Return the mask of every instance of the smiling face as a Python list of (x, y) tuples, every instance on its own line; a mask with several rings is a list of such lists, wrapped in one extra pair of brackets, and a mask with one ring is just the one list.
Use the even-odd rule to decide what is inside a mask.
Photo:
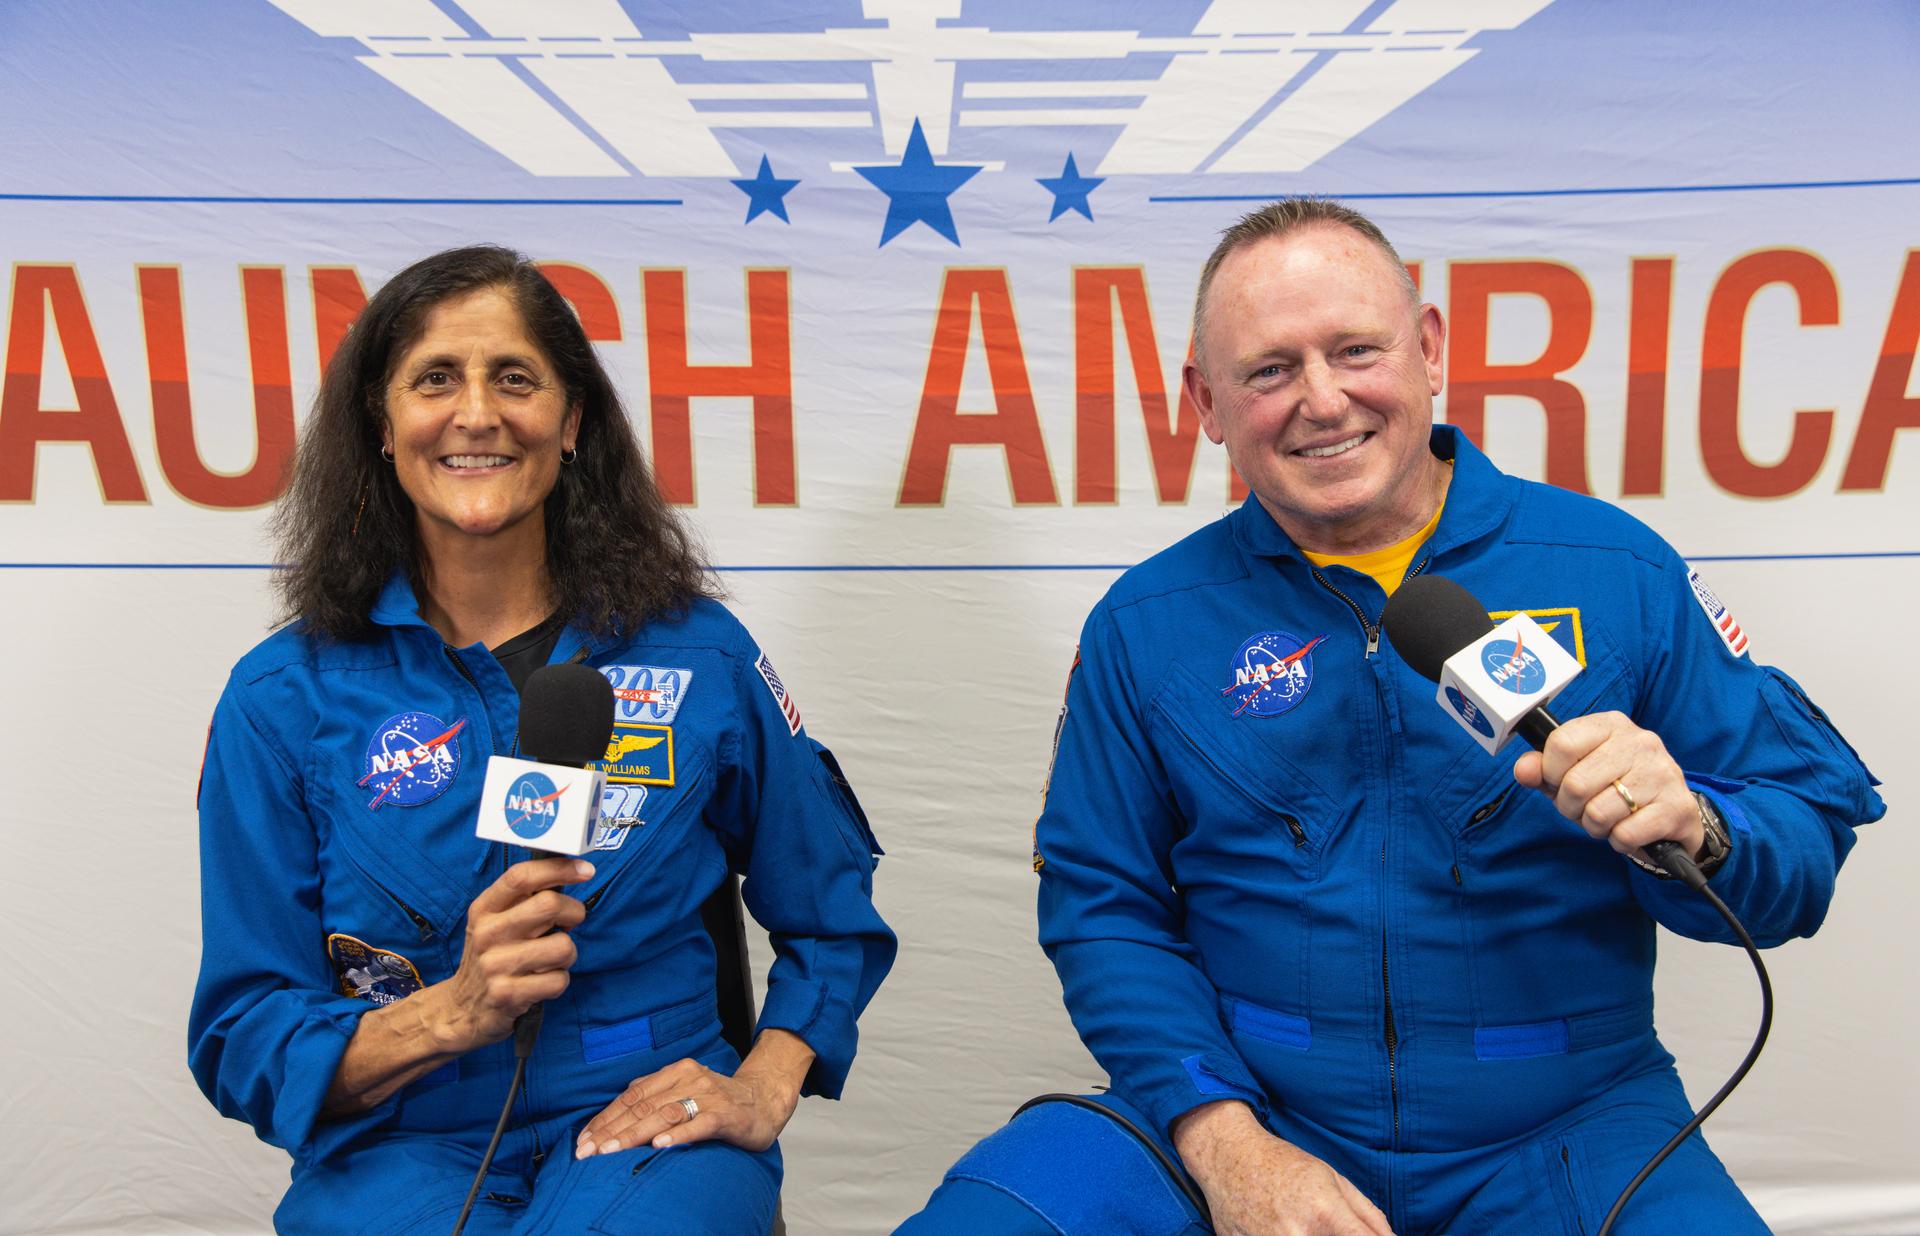
[(430, 309), (418, 338), (398, 357), (386, 389), (383, 444), (391, 452), (398, 481), (415, 506), (422, 547), (431, 555), (473, 540), (513, 532), (544, 537), (543, 504), (556, 483), (562, 451), (573, 449), (580, 422), (580, 408), (571, 405), (549, 359), (529, 334), (507, 290), (490, 286), (452, 298)]
[(1281, 237), (1259, 240), (1228, 255), (1210, 287), (1197, 353), (1184, 375), (1209, 439), (1226, 445), (1231, 461), (1263, 505), (1296, 543), (1316, 552), (1355, 553), (1388, 546), (1416, 532), (1432, 514), (1444, 490), (1448, 470), (1429, 451), (1433, 398), (1443, 387), (1444, 324), (1434, 306), (1413, 306), (1390, 258), (1373, 243), (1343, 225), (1315, 224)]

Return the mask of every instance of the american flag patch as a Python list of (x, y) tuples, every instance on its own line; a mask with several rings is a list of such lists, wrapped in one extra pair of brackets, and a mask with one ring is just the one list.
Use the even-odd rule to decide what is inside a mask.
[(802, 724), (798, 708), (776, 672), (769, 658), (763, 652), (756, 662), (756, 668), (772, 694), (786, 721), (791, 735), (797, 735)]
[(1721, 601), (1695, 570), (1690, 568), (1688, 582), (1695, 598), (1713, 626), (1716, 633), (1731, 653), (1737, 657), (1746, 655), (1748, 640), (1742, 629)]

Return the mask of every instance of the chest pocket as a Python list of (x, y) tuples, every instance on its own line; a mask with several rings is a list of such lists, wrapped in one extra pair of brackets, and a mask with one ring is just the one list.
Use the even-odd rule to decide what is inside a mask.
[(649, 787), (645, 800), (635, 810), (641, 823), (629, 826), (618, 848), (593, 851), (585, 856), (596, 868), (595, 878), (574, 891), (590, 912), (589, 923), (620, 922), (620, 930), (630, 933), (636, 929), (624, 910), (637, 900), (679, 916), (687, 909), (679, 903), (681, 892), (693, 885), (692, 873), (702, 859), (720, 861), (720, 847), (709, 831), (696, 827), (712, 786), (712, 761), (703, 751), (682, 762), (672, 787)]
[[(450, 971), (453, 945), (458, 940), (471, 896), (462, 878), (485, 844), (472, 837), (473, 800), (461, 787), (419, 807), (372, 813), (356, 789), (341, 790), (339, 770), (321, 759), (308, 769), (306, 787), (315, 820), (324, 821), (320, 849), (323, 919), (328, 929), (366, 938), (371, 944), (399, 949), (419, 964), (424, 982), (433, 983)], [(475, 793), (481, 778), (470, 778)]]
[(1153, 704), (1155, 739), (1176, 801), (1194, 841), (1217, 857), (1279, 865), (1307, 880), (1318, 879), (1322, 854), (1342, 815), (1338, 806), (1309, 776), (1255, 733), (1247, 717), (1233, 717), (1230, 703), (1183, 666), (1174, 665)]

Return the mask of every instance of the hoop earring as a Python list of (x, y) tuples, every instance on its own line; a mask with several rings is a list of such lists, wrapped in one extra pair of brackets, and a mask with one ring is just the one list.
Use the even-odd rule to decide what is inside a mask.
[(383, 445), (380, 451), (380, 455), (387, 463), (392, 464), (395, 462), (395, 456), (389, 446)]
[(560, 454), (560, 460), (563, 465), (569, 465), (575, 462), (578, 457), (578, 450), (575, 448), (565, 448)]

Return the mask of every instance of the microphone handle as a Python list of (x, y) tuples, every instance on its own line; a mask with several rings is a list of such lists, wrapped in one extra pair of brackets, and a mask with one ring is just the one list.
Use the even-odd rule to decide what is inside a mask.
[[(1642, 850), (1650, 860), (1667, 873), (1697, 890), (1704, 887), (1706, 881), (1691, 858), (1677, 841), (1665, 839), (1646, 844)], [(1536, 750), (1543, 750), (1548, 738), (1560, 725), (1544, 705), (1529, 711), (1518, 723), (1515, 731)]]
[(516, 1059), (526, 1059), (530, 1057), (532, 1049), (541, 1029), (544, 1013), (544, 1002), (534, 1004), (515, 1019), (513, 1030), (513, 1035)]

